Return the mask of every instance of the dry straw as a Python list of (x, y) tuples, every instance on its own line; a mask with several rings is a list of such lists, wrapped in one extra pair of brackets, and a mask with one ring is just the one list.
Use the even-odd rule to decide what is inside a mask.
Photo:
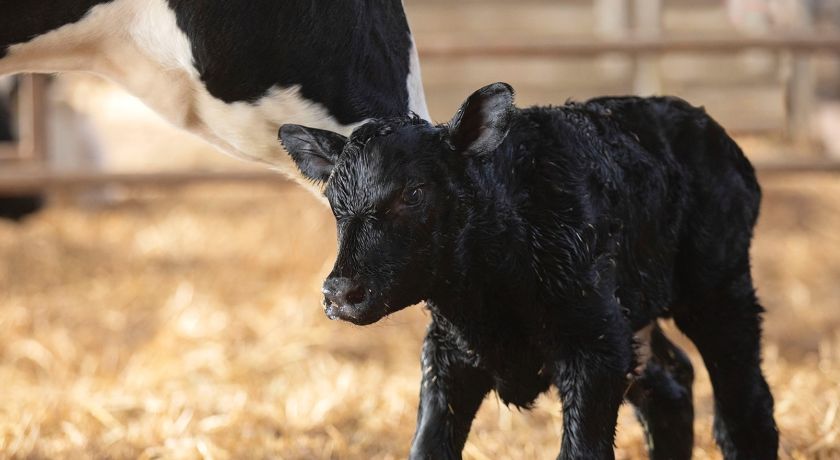
[[(109, 209), (85, 210), (60, 205), (19, 226), (0, 223), (0, 456), (11, 458), (159, 458), (404, 459), (413, 433), (419, 374), (418, 354), (427, 317), (419, 306), (366, 329), (328, 321), (319, 308), (318, 287), (332, 260), (334, 244), (331, 217), (327, 209), (297, 187), (232, 186), (149, 193)], [(806, 178), (792, 182), (775, 179), (765, 184), (766, 199), (754, 253), (755, 272), (762, 299), (768, 308), (764, 367), (776, 397), (783, 458), (840, 458), (840, 241), (840, 180)], [(465, 450), (466, 459), (553, 458), (559, 446), (562, 406), (549, 394), (530, 414), (509, 410), (491, 396), (485, 403)], [(695, 459), (721, 458), (711, 439), (711, 402), (707, 375), (699, 370), (695, 389), (697, 410)], [(643, 436), (627, 407), (621, 413), (617, 445), (618, 458), (644, 458)]]

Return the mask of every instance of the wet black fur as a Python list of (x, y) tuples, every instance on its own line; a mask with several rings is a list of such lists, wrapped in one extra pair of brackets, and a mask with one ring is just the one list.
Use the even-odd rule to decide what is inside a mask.
[[(750, 274), (749, 248), (761, 195), (752, 167), (732, 139), (704, 111), (676, 98), (604, 98), (556, 107), (513, 108), (508, 85), (496, 84), (474, 93), (450, 124), (434, 126), (409, 118), (377, 120), (358, 129), (349, 140), (332, 133), (286, 125), (280, 136), (308, 177), (327, 179), (325, 192), (338, 221), (339, 254), (330, 279), (353, 279), (366, 288), (368, 297), (340, 313), (361, 325), (425, 299), (432, 316), (422, 354), (423, 377), (417, 430), (410, 455), (416, 459), (459, 458), (475, 414), (487, 392), (495, 391), (503, 402), (528, 409), (539, 394), (555, 386), (564, 402), (564, 430), (560, 459), (612, 459), (617, 409), (626, 395), (648, 432), (652, 459), (689, 459), (693, 441), (690, 361), (656, 329), (656, 319), (671, 317), (697, 346), (710, 373), (715, 397), (715, 434), (726, 459), (776, 459), (778, 438), (773, 416), (773, 399), (760, 370), (760, 314)], [(651, 362), (635, 377), (634, 331), (653, 324)], [(299, 158), (318, 145), (344, 145), (343, 149), (317, 151), (324, 163), (300, 163)], [(409, 206), (401, 196), (421, 188), (423, 202)]]

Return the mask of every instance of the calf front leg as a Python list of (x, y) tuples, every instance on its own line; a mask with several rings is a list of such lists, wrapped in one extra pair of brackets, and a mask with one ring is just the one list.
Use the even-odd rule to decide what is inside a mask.
[(460, 459), (472, 422), (485, 396), (492, 388), (492, 380), (488, 373), (474, 366), (473, 359), (453, 335), (434, 321), (430, 326), (425, 339), (421, 361), (423, 373), (416, 432), (412, 444), (410, 459), (418, 460)]
[(623, 318), (610, 308), (602, 309), (579, 324), (574, 335), (569, 335), (562, 345), (563, 353), (558, 363), (555, 383), (559, 390), (563, 403), (564, 429), (561, 450), (558, 460), (583, 459), (615, 459), (613, 448), (618, 411), (628, 384), (628, 376), (634, 365), (632, 334)]

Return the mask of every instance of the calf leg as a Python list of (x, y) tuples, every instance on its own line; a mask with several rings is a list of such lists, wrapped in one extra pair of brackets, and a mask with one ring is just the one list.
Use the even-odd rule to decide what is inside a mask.
[(747, 266), (741, 274), (705, 295), (674, 311), (675, 323), (694, 342), (701, 354), (710, 376), (714, 393), (715, 407), (714, 434), (727, 460), (757, 459), (777, 459), (778, 434), (773, 415), (773, 399), (760, 367), (760, 316), (763, 310), (757, 302)]
[(584, 459), (601, 460), (614, 458), (614, 440), (618, 411), (635, 361), (633, 356), (632, 335), (629, 326), (618, 311), (618, 306), (611, 301), (598, 306), (596, 301), (588, 307), (578, 309), (584, 316), (575, 319), (572, 315), (564, 318), (568, 333), (567, 338), (560, 347), (563, 351), (558, 362), (558, 371), (555, 375), (555, 383), (559, 390), (563, 403), (563, 414), (564, 430), (559, 460)]
[(416, 432), (412, 444), (410, 459), (417, 460), (460, 459), (472, 422), (485, 396), (492, 388), (493, 381), (489, 374), (474, 366), (470, 357), (446, 330), (433, 322), (428, 331), (424, 344), (421, 362), (423, 373)]
[(691, 458), (693, 446), (693, 423), (694, 415), (692, 399), (693, 368), (687, 356), (677, 347), (666, 338), (659, 328), (654, 327), (650, 339), (651, 357), (642, 374), (633, 384), (625, 397), (634, 406), (636, 413), (646, 432), (649, 455), (652, 460), (679, 460)]

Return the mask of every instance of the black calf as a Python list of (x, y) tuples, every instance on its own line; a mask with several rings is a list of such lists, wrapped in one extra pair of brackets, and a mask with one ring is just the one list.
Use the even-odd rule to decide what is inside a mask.
[(691, 458), (693, 443), (693, 425), (694, 417), (692, 398), (693, 367), (684, 352), (668, 341), (658, 328), (654, 328), (650, 338), (651, 356), (640, 376), (633, 382), (625, 398), (635, 407), (637, 416), (647, 435), (650, 458), (654, 460), (687, 459)]
[(473, 419), (485, 395), (494, 389), (504, 402), (528, 409), (538, 395), (554, 384), (563, 400), (565, 427), (560, 458), (611, 459), (617, 411), (625, 394), (647, 430), (652, 459), (689, 459), (693, 444), (692, 367), (685, 355), (665, 338), (655, 325), (658, 318), (669, 317), (697, 344), (712, 378), (716, 410), (715, 433), (727, 459), (775, 459), (779, 439), (773, 418), (773, 400), (760, 369), (760, 313), (750, 278), (748, 251), (761, 197), (751, 165), (725, 131), (701, 110), (675, 98), (605, 98), (553, 108), (515, 109), (511, 87), (496, 83), (472, 94), (449, 124), (434, 126), (414, 117), (376, 120), (357, 129), (349, 139), (334, 133), (286, 124), (280, 137), (304, 175), (322, 182), (338, 224), (339, 256), (324, 289), (327, 315), (364, 325), (424, 299), (433, 316), (422, 354), (423, 379), (417, 430), (410, 455), (416, 459), (459, 458)]

